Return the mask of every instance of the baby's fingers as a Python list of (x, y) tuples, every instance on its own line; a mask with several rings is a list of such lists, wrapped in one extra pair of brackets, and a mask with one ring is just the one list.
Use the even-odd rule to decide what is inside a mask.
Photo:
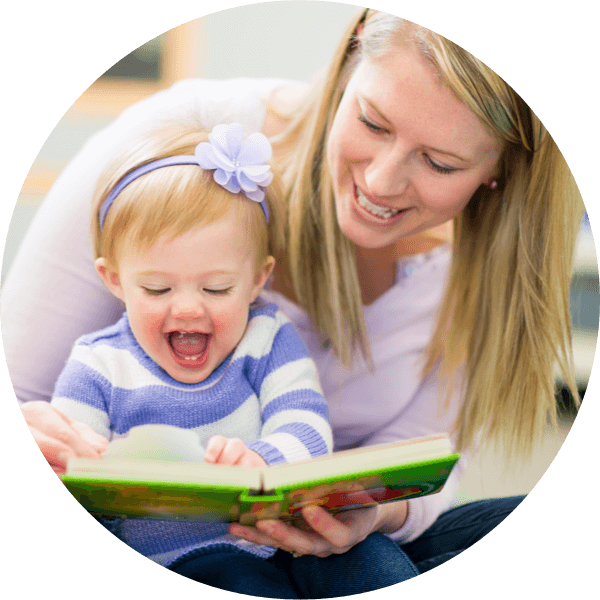
[(245, 455), (247, 451), (245, 444), (239, 438), (232, 438), (227, 440), (218, 461), (219, 464), (230, 465), (237, 465)]
[(220, 462), (220, 457), (226, 444), (228, 439), (224, 437), (219, 435), (215, 435), (210, 438), (207, 444), (204, 460), (209, 463), (215, 464)]
[(265, 466), (265, 462), (259, 454), (247, 448), (245, 444), (239, 438), (227, 438), (219, 435), (215, 435), (209, 439), (205, 456), (205, 461), (212, 464), (229, 465), (234, 465), (248, 467), (258, 467)]

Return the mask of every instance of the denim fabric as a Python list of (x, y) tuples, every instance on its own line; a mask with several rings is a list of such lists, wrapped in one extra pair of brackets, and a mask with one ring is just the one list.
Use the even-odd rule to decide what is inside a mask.
[(522, 502), (523, 496), (478, 501), (454, 508), (442, 514), (430, 528), (414, 541), (399, 546), (381, 533), (372, 534), (345, 553), (322, 558), (307, 556), (293, 558), (291, 554), (280, 550), (271, 558), (266, 560), (225, 544), (200, 549), (180, 563), (172, 565), (170, 569), (189, 578), (217, 588), (239, 593), (270, 598), (332, 598), (362, 593), (386, 587), (423, 573), (449, 560), (481, 539), (507, 517)]
[(418, 571), (399, 546), (382, 534), (374, 533), (342, 555), (338, 554), (323, 558), (312, 556), (295, 557), (281, 550), (271, 559), (262, 559), (229, 545), (219, 544), (197, 550), (192, 555), (169, 567), (172, 571), (199, 582), (228, 591), (270, 598), (331, 598), (362, 593), (386, 587), (418, 575)]
[(521, 503), (523, 496), (483, 500), (456, 507), (444, 513), (417, 539), (401, 546), (421, 573), (425, 572), (445, 562), (471, 546), (481, 539), (499, 524)]
[(308, 555), (294, 558), (288, 552), (278, 551), (272, 560), (281, 569), (287, 572), (300, 598), (332, 598), (364, 593), (386, 587), (416, 576), (419, 572), (400, 547), (383, 534), (374, 533), (345, 553), (329, 555), (326, 559)]
[(169, 569), (188, 578), (210, 586), (237, 593), (269, 598), (290, 598), (294, 599), (298, 597), (288, 577), (284, 571), (278, 568), (269, 560), (263, 559), (228, 544), (216, 544), (209, 547), (204, 547), (197, 550), (190, 556), (179, 562), (173, 563)]

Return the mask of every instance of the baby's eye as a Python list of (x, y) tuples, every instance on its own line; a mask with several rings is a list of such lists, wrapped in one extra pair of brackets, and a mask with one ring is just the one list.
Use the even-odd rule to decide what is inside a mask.
[(230, 288), (218, 289), (214, 289), (204, 288), (204, 292), (205, 292), (211, 295), (225, 295), (231, 292), (233, 288), (229, 287)]
[(143, 287), (144, 291), (149, 295), (155, 296), (160, 295), (162, 295), (170, 291), (170, 288), (163, 288), (159, 289), (149, 288)]

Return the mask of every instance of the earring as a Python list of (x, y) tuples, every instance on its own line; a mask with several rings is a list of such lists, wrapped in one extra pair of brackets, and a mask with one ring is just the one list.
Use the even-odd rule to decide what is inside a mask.
[(494, 190), (498, 187), (498, 183), (497, 180), (494, 179), (488, 182), (488, 187), (489, 185), (490, 189)]

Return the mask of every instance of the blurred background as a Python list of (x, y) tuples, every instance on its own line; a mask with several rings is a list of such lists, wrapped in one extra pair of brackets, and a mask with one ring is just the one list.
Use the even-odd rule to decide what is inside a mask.
[[(8, 232), (1, 277), (6, 277), (21, 241), (43, 198), (62, 169), (78, 151), (89, 137), (112, 121), (126, 107), (182, 79), (196, 77), (223, 79), (240, 76), (255, 77), (280, 77), (310, 81), (319, 69), (326, 65), (348, 21), (357, 9), (353, 6), (326, 2), (279, 2), (250, 5), (218, 12), (175, 28), (139, 47), (109, 69), (71, 106), (42, 147), (27, 177), (17, 201)], [(505, 465), (496, 459), (498, 449), (485, 447), (472, 459), (460, 491), (458, 503), (480, 498), (528, 493), (551, 463), (569, 430), (573, 419), (572, 403), (568, 395), (561, 391), (558, 398), (562, 408), (560, 431), (549, 432), (531, 460), (524, 460), (517, 464)], [(598, 266), (589, 222), (586, 217), (582, 223), (577, 250), (576, 269), (571, 290), (571, 307), (578, 386), (581, 394), (585, 394), (595, 352), (599, 318)]]

